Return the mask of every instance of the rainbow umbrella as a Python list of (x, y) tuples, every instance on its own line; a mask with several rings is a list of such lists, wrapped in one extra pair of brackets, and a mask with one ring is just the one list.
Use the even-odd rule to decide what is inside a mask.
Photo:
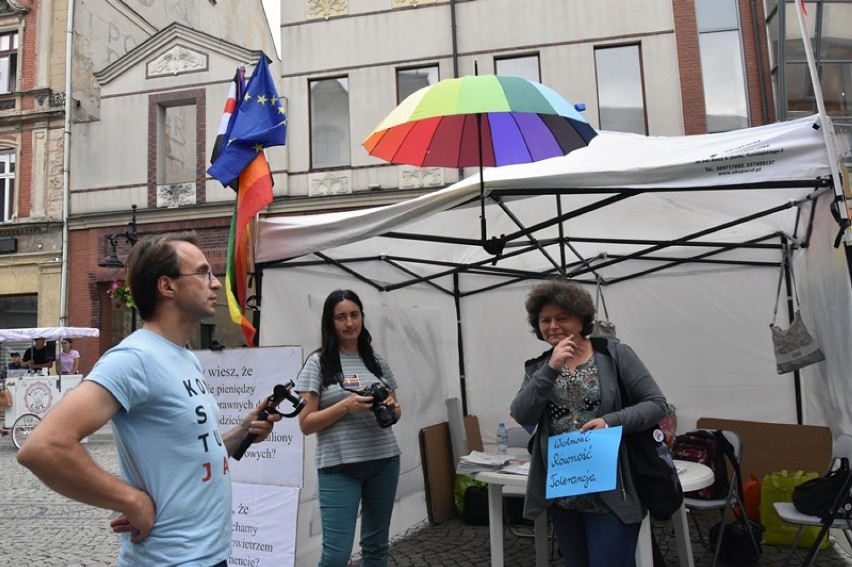
[(563, 155), (587, 145), (597, 133), (571, 103), (546, 86), (520, 77), (496, 75), (475, 75), (445, 80), (419, 90), (409, 96), (384, 118), (362, 144), (371, 155), (392, 163), (420, 166), (461, 167), (479, 166), (482, 204), (482, 237), (485, 242), (484, 185), (482, 166), (497, 166), (533, 162)]
[(533, 162), (566, 154), (587, 144), (597, 134), (575, 107), (550, 88), (538, 83), (515, 76), (479, 75), (444, 80), (413, 93), (383, 119), (363, 143), (369, 154), (389, 162), (421, 166), (462, 167), (503, 165)]

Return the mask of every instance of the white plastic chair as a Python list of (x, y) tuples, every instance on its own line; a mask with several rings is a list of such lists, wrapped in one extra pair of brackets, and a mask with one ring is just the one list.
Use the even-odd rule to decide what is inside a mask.
[[(852, 547), (852, 520), (838, 516), (838, 510), (833, 510), (831, 515), (824, 518), (805, 514), (798, 511), (792, 502), (775, 502), (773, 505), (780, 518), (784, 521), (799, 525), (799, 529), (792, 543), (789, 551), (785, 559), (784, 566), (789, 565), (793, 555), (798, 553), (797, 546), (805, 527), (812, 526), (821, 527), (820, 532), (809, 550), (808, 554), (801, 563), (802, 567), (811, 565), (815, 559), (824, 538), (828, 536), (829, 528), (840, 529)], [(852, 465), (852, 435), (841, 434), (833, 443), (833, 455), (832, 462), (826, 472), (829, 472), (838, 466), (841, 458), (846, 457)], [(852, 486), (852, 470), (847, 475), (840, 494), (849, 494)]]

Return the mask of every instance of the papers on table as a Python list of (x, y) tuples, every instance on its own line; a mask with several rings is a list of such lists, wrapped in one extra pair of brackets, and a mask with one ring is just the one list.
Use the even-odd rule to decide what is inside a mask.
[(472, 451), (469, 455), (461, 457), (456, 470), (457, 474), (472, 474), (485, 471), (495, 471), (504, 467), (511, 461), (512, 457), (508, 455), (497, 455), (476, 451)]
[(529, 461), (518, 461), (516, 462), (512, 462), (499, 470), (500, 473), (515, 474), (527, 476), (529, 475), (530, 467)]

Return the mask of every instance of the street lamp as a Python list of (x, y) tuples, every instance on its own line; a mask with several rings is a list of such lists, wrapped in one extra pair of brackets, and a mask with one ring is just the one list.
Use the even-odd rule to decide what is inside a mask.
[(105, 237), (110, 246), (110, 251), (107, 257), (97, 263), (101, 267), (119, 269), (124, 267), (124, 263), (118, 258), (116, 249), (119, 243), (119, 239), (123, 238), (131, 247), (138, 241), (137, 233), (136, 216), (137, 204), (131, 205), (131, 219), (128, 224), (128, 228), (124, 233), (108, 234)]
[[(117, 254), (117, 247), (122, 239), (132, 247), (138, 241), (136, 218), (137, 204), (131, 205), (131, 220), (129, 221), (127, 230), (121, 233), (111, 234), (104, 235), (109, 245), (109, 251), (107, 256), (98, 262), (97, 266), (113, 270), (123, 269), (126, 265), (120, 260)], [(131, 332), (136, 330), (137, 325), (136, 308), (131, 306)]]
[(98, 262), (98, 266), (110, 269), (120, 269), (125, 266), (117, 256), (116, 249), (117, 244), (115, 235), (106, 235), (106, 238), (110, 246), (110, 251), (107, 257)]

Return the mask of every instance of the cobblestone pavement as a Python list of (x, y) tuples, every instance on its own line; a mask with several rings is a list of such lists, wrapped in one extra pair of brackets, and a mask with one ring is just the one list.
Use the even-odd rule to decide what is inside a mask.
[[(90, 567), (114, 565), (118, 550), (118, 537), (108, 528), (112, 512), (77, 503), (58, 495), (47, 488), (15, 460), (16, 450), (8, 435), (0, 438), (0, 567)], [(435, 526), (424, 523), (414, 527), (392, 542), (389, 566), (394, 567), (486, 567), (490, 565), (488, 526), (468, 526), (456, 518)], [(504, 531), (505, 567), (532, 567), (534, 555), (533, 539), (521, 538)], [(106, 469), (117, 474), (118, 468), (114, 443), (111, 434), (99, 434), (91, 437), (87, 446), (94, 459)], [(815, 565), (823, 567), (852, 567), (852, 557), (836, 544), (818, 555)], [(758, 565), (775, 567), (783, 564), (786, 548), (763, 546), (764, 552)], [(678, 566), (672, 535), (661, 538), (661, 545), (669, 567)], [(713, 555), (706, 553), (699, 542), (693, 539), (696, 567), (710, 567)], [(549, 567), (559, 567), (562, 563), (558, 557), (550, 561)], [(297, 558), (295, 567), (309, 567), (300, 563)], [(359, 565), (357, 558), (351, 565)]]
[[(436, 526), (426, 525), (417, 526), (402, 537), (392, 542), (390, 566), (405, 567), (486, 567), (490, 564), (488, 526), (469, 526), (455, 518)], [(516, 537), (504, 529), (504, 567), (531, 567), (535, 564), (533, 539)], [(813, 565), (820, 567), (852, 567), (852, 556), (834, 543), (827, 549), (819, 553)], [(679, 567), (672, 527), (661, 524), (655, 524), (654, 528), (668, 567)], [(757, 567), (782, 567), (789, 548), (765, 545)], [(707, 551), (694, 536), (692, 542), (695, 567), (711, 567), (713, 554)], [(718, 521), (718, 515), (712, 513), (698, 520), (706, 530), (712, 522)], [(563, 563), (557, 552), (557, 557), (550, 560), (549, 567), (561, 567)], [(802, 560), (796, 561), (795, 556), (792, 564), (797, 565)], [(352, 567), (360, 564), (356, 561), (352, 561)]]
[[(30, 566), (62, 567), (79, 566), (88, 567), (114, 565), (118, 550), (118, 536), (110, 531), (109, 522), (113, 514), (109, 511), (81, 504), (61, 496), (46, 487), (30, 472), (18, 464), (15, 458), (16, 450), (9, 435), (0, 437), (0, 564), (17, 567)], [(110, 472), (118, 473), (117, 459), (112, 435), (99, 435), (91, 436), (87, 446), (94, 459)]]

